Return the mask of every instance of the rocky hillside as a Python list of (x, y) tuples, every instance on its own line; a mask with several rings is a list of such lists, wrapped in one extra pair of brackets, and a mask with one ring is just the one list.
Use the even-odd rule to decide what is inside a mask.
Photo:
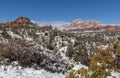
[(19, 17), (14, 21), (4, 23), (0, 23), (0, 26), (29, 26), (32, 25), (30, 26), (34, 25), (29, 18), (25, 17)]
[(36, 22), (30, 21), (32, 20), (26, 17), (19, 17), (15, 20), (10, 22), (2, 23), (0, 23), (0, 26), (4, 27), (7, 26), (15, 26), (13, 27), (22, 26), (27, 26), (28, 28), (28, 26), (32, 27), (37, 26), (42, 28), (40, 29), (47, 30), (51, 30), (52, 29), (52, 25), (47, 25), (49, 24), (43, 25), (44, 24), (39, 24)]
[[(53, 29), (50, 27), (48, 30), (45, 26), (41, 27), (34, 25), (36, 26), (31, 26), (27, 25), (29, 26), (0, 26), (0, 71), (4, 71), (3, 74), (7, 73), (12, 74), (8, 72), (12, 69), (11, 71), (14, 72), (14, 67), (16, 72), (15, 72), (15, 76), (17, 76), (17, 74), (23, 76), (25, 72), (25, 74), (30, 74), (27, 76), (28, 75), (24, 76), (27, 77), (31, 75), (28, 71), (22, 70), (25, 68), (31, 69), (37, 71), (44, 70), (50, 73), (58, 73), (55, 75), (62, 74), (62, 78), (63, 77), (70, 78), (75, 76), (80, 77), (92, 78), (97, 77), (102, 78), (113, 77), (119, 78), (120, 76), (120, 31), (115, 31), (111, 32), (107, 31), (101, 32), (83, 32), (79, 33), (65, 32), (61, 31), (57, 28)], [(112, 29), (110, 30), (117, 30), (113, 28), (115, 27), (109, 26), (100, 26), (103, 25), (95, 21), (95, 27), (91, 24), (90, 28), (94, 27), (95, 28), (99, 27), (102, 28), (107, 27)], [(32, 73), (36, 75), (36, 72), (30, 72)], [(118, 75), (117, 76), (113, 75), (113, 73)], [(74, 23), (70, 25), (72, 26), (76, 23)], [(77, 23), (75, 24), (79, 27)], [(55, 77), (51, 76), (53, 77), (51, 78), (57, 78)], [(12, 78), (14, 75), (11, 75)], [(4, 77), (2, 76), (0, 75), (0, 77)], [(19, 20), (20, 19), (16, 20), (19, 21)]]
[[(77, 65), (81, 67), (85, 67), (84, 66), (88, 68), (91, 66), (92, 58), (97, 54), (99, 54), (99, 51), (109, 51), (110, 55), (110, 60), (112, 57), (113, 61), (112, 59), (110, 63), (111, 70), (113, 70), (112, 67), (115, 68), (120, 69), (119, 58), (116, 54), (117, 49), (119, 53), (119, 51), (118, 48), (116, 48), (120, 39), (120, 32), (94, 32), (74, 33), (67, 33), (57, 30), (59, 29), (48, 30), (44, 30), (39, 27), (22, 26), (14, 27), (9, 26), (5, 27), (0, 27), (0, 65), (5, 65), (20, 66), (23, 68), (32, 68), (37, 70), (41, 70), (43, 69), (53, 73), (61, 73), (66, 74), (73, 69)], [(104, 54), (103, 53), (102, 58), (104, 57)], [(100, 57), (98, 58), (101, 58), (101, 54)]]
[(68, 31), (73, 32), (81, 32), (85, 31), (89, 32), (94, 31), (92, 32), (105, 31), (116, 31), (120, 30), (120, 26), (116, 25), (106, 25), (99, 22), (95, 20), (90, 20), (86, 21), (82, 20), (74, 20), (72, 23), (68, 24), (66, 24), (60, 27), (61, 29), (67, 32), (70, 32)]

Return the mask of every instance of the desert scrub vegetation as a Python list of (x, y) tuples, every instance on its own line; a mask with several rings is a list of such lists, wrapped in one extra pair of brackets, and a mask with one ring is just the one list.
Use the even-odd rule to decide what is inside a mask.
[[(77, 70), (74, 70), (70, 72), (69, 73), (66, 77), (67, 78), (107, 78), (105, 77), (110, 76), (112, 71), (120, 72), (120, 67), (119, 69), (120, 64), (119, 66), (120, 61), (119, 57), (120, 51), (120, 44), (119, 39), (117, 42), (116, 40), (113, 48), (114, 49), (107, 47), (109, 48), (104, 49), (100, 49), (97, 51), (99, 52), (91, 56), (90, 61), (90, 66), (89, 64), (88, 69), (86, 68), (81, 68)], [(115, 51), (114, 57), (113, 54), (111, 52), (111, 51)]]
[(115, 56), (113, 57), (115, 57), (113, 62), (113, 66), (115, 70), (116, 71), (120, 73), (120, 40), (119, 40), (115, 42), (114, 46)]
[[(115, 71), (119, 71), (120, 67), (120, 54), (119, 56), (120, 48), (120, 42), (119, 44), (120, 37), (120, 32), (93, 32), (75, 33), (71, 33), (63, 32), (56, 28), (52, 30), (48, 31), (43, 30), (38, 27), (19, 26), (17, 27), (0, 27), (0, 61), (7, 59), (8, 62), (6, 63), (8, 64), (12, 63), (14, 61), (18, 61), (18, 64), (24, 67), (33, 67), (38, 69), (41, 67), (45, 68), (48, 70), (55, 71), (48, 67), (56, 66), (56, 71), (59, 67), (62, 69), (64, 69), (66, 65), (65, 62), (66, 59), (64, 60), (62, 55), (63, 53), (64, 57), (68, 57), (70, 61), (74, 61), (76, 65), (77, 64), (80, 63), (89, 67), (89, 69), (83, 69), (85, 68), (79, 69), (77, 72), (75, 71), (71, 73), (72, 74), (76, 76), (72, 76), (73, 78), (76, 77), (80, 77), (75, 75), (74, 72), (83, 74), (81, 75), (84, 76), (89, 77), (94, 76), (99, 77), (98, 75), (99, 73), (100, 77), (104, 77), (107, 75), (109, 75), (109, 73), (113, 68)], [(62, 54), (60, 52), (60, 49), (65, 49), (62, 51)], [(63, 60), (62, 61), (62, 62), (59, 61)]]

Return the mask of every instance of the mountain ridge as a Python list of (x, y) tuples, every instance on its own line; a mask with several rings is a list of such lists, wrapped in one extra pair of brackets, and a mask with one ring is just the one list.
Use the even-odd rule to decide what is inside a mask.
[[(99, 31), (119, 31), (120, 29), (120, 25), (112, 25), (114, 24), (110, 25), (104, 24), (96, 20), (87, 20), (75, 19), (77, 20), (73, 20), (71, 23), (67, 23), (60, 26), (58, 27), (59, 26), (55, 26), (60, 30), (67, 32), (71, 31), (74, 32), (84, 32), (82, 31), (87, 32), (85, 31), (89, 32), (94, 31), (92, 32), (96, 31), (94, 32)], [(45, 24), (39, 23), (28, 18), (29, 17), (23, 17), (21, 16), (19, 17), (15, 20), (10, 22), (0, 23), (0, 26), (35, 26), (42, 27), (42, 29), (47, 29), (48, 30), (53, 28), (53, 25), (49, 24)]]
[(76, 31), (80, 32), (85, 31), (116, 31), (120, 30), (120, 26), (118, 25), (110, 25), (104, 24), (98, 21), (94, 20), (86, 20), (88, 21), (81, 20), (77, 19), (79, 20), (74, 20), (69, 24), (68, 24), (61, 26), (61, 29), (64, 31), (68, 31), (66, 32), (73, 31), (73, 32)]

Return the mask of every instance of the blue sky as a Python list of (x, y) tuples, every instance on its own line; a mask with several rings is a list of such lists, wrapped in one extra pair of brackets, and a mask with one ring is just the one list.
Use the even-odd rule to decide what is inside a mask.
[(19, 16), (23, 16), (28, 17), (33, 20), (44, 22), (70, 22), (74, 20), (75, 19), (92, 20), (97, 20), (103, 23), (108, 24), (120, 24), (120, 0), (0, 0), (0, 22), (2, 22), (14, 20)]

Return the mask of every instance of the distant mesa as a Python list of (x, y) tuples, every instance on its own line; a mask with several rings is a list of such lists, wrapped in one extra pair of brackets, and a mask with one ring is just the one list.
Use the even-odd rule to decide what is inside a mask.
[(97, 31), (95, 32), (100, 31), (119, 31), (120, 30), (120, 26), (118, 25), (108, 25), (102, 24), (102, 23), (95, 20), (90, 20), (86, 21), (77, 19), (78, 20), (75, 20), (71, 23), (70, 24), (66, 24), (61, 27), (62, 29), (63, 30), (67, 32), (73, 32), (71, 31), (76, 32), (92, 31)]
[(70, 24), (64, 27), (68, 27), (68, 28), (70, 27), (73, 28), (71, 27), (76, 28), (83, 28), (96, 27), (102, 27), (103, 25), (103, 24), (95, 20), (90, 20), (86, 21), (77, 19), (78, 20), (75, 20)]
[(120, 26), (114, 25), (116, 26), (114, 26), (110, 25), (112, 26), (107, 26), (108, 31), (120, 31)]

